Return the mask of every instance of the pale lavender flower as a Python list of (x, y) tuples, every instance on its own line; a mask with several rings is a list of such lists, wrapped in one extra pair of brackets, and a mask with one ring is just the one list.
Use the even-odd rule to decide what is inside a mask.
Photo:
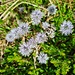
[(20, 49), (19, 52), (20, 53), (24, 56), (28, 56), (32, 53), (33, 49), (28, 45), (30, 44), (24, 43), (18, 48)]
[(66, 36), (72, 33), (73, 32), (72, 28), (73, 30), (73, 26), (71, 22), (72, 21), (66, 21), (66, 20), (61, 24), (60, 29), (60, 33), (61, 31), (63, 35), (64, 34)]
[(19, 11), (21, 14), (24, 10), (24, 7), (19, 7)]
[(48, 59), (50, 58), (46, 55), (48, 54), (45, 54), (42, 52), (41, 51), (38, 57), (39, 63), (44, 64), (46, 64)]
[(49, 26), (50, 28), (50, 24), (46, 22), (42, 22), (42, 27), (44, 30), (48, 28)]
[(43, 12), (40, 11), (40, 10), (36, 10), (31, 13), (31, 17), (33, 25), (37, 25), (41, 22), (41, 18), (44, 16)]
[(21, 35), (27, 34), (29, 32), (29, 28), (30, 28), (28, 25), (28, 23), (22, 23), (24, 22), (20, 23), (19, 27), (18, 27), (20, 30)]
[(39, 43), (43, 43), (47, 41), (47, 37), (45, 33), (38, 33), (35, 38), (36, 41), (39, 45)]
[(55, 5), (53, 4), (49, 6), (48, 9), (48, 10), (51, 15), (55, 14), (57, 10)]
[(10, 31), (10, 32), (14, 34), (15, 34), (15, 39), (17, 39), (21, 37), (21, 35), (20, 31), (22, 31), (18, 28), (15, 28)]
[(9, 42), (13, 42), (15, 39), (15, 34), (14, 34), (10, 32), (10, 34), (9, 32), (6, 36), (6, 40)]
[(32, 38), (29, 39), (27, 43), (28, 43), (31, 48), (36, 48), (37, 44), (36, 40), (32, 37)]
[(14, 40), (19, 38), (23, 36), (21, 35), (27, 34), (29, 31), (29, 27), (27, 23), (25, 23), (21, 22), (19, 25), (19, 27), (12, 29), (9, 34), (6, 35), (6, 40), (9, 42), (13, 42)]

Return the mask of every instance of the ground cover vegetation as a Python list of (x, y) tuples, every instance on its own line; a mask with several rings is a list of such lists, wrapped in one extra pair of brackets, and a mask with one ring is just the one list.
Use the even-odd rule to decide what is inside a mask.
[(1, 0), (0, 3), (0, 74), (3, 75), (75, 75), (75, 0)]

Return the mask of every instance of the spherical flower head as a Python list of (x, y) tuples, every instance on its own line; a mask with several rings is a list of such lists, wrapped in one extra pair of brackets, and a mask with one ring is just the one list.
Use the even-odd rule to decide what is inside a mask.
[(19, 11), (21, 14), (24, 10), (24, 7), (19, 7)]
[(35, 39), (38, 44), (43, 43), (47, 41), (47, 37), (45, 33), (39, 33), (37, 34)]
[(9, 32), (6, 36), (6, 40), (9, 42), (13, 42), (15, 39), (15, 34), (14, 34), (10, 32), (10, 34)]
[(17, 28), (12, 29), (10, 32), (14, 34), (15, 34), (15, 39), (17, 39), (21, 37), (20, 32), (21, 30)]
[(48, 28), (49, 26), (50, 28), (50, 24), (46, 22), (42, 22), (42, 27), (44, 30)]
[(36, 48), (37, 47), (37, 43), (35, 39), (33, 37), (29, 39), (27, 43), (28, 43), (31, 48)]
[(46, 53), (45, 55), (43, 52), (41, 52), (38, 57), (39, 63), (43, 64), (47, 64), (46, 63), (49, 58)]
[(41, 18), (44, 16), (43, 12), (40, 11), (40, 10), (36, 10), (31, 13), (31, 18), (33, 25), (37, 25), (41, 22)]
[(72, 28), (73, 30), (73, 26), (71, 22), (70, 21), (66, 21), (66, 20), (61, 24), (60, 29), (61, 34), (62, 32), (62, 36), (64, 34), (66, 36), (72, 33), (73, 32)]
[(20, 33), (23, 35), (28, 33), (29, 32), (29, 28), (30, 28), (28, 25), (28, 23), (20, 23), (19, 27), (18, 28), (20, 29)]
[(48, 9), (48, 10), (51, 15), (56, 14), (56, 12), (57, 10), (55, 5), (53, 4), (49, 6)]
[(32, 51), (32, 47), (31, 49), (29, 45), (30, 44), (24, 43), (18, 48), (20, 49), (19, 52), (20, 53), (24, 56), (29, 56), (30, 54), (31, 52), (32, 54), (33, 49)]

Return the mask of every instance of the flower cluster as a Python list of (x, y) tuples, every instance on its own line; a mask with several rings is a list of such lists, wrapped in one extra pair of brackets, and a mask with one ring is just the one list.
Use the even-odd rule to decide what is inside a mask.
[(72, 33), (73, 32), (72, 28), (73, 30), (73, 26), (71, 22), (70, 21), (66, 21), (66, 20), (61, 24), (60, 29), (60, 33), (61, 31), (63, 35), (64, 34), (66, 36)]
[(27, 45), (28, 44), (29, 44), (31, 48), (36, 48), (37, 47), (37, 43), (34, 37), (31, 37), (28, 41)]
[(50, 23), (44, 22), (42, 23), (42, 27), (45, 31), (45, 33), (49, 36), (47, 37), (54, 38), (55, 36), (55, 32), (56, 28), (52, 25), (48, 24)]
[(41, 22), (41, 18), (44, 16), (43, 12), (40, 11), (40, 10), (36, 10), (31, 13), (31, 17), (33, 25), (37, 25)]
[(8, 33), (6, 36), (6, 40), (9, 42), (13, 42), (15, 38), (15, 34), (11, 33)]
[(28, 33), (29, 32), (29, 28), (28, 23), (20, 23), (20, 25), (16, 28), (12, 29), (6, 36), (6, 40), (9, 42), (13, 42), (14, 40), (19, 38)]
[[(25, 57), (30, 55), (33, 51), (34, 48), (36, 48), (38, 43), (35, 41), (32, 40), (36, 40), (32, 37), (33, 38), (29, 39), (29, 41), (25, 43), (22, 44), (19, 48), (19, 53), (21, 53), (24, 57), (25, 55)], [(40, 53), (37, 58), (38, 58), (39, 63), (44, 64), (46, 64), (46, 62), (49, 58), (46, 53), (45, 55), (43, 52), (40, 52)], [(32, 44), (31, 45), (31, 43), (32, 43)]]
[(45, 33), (39, 33), (37, 34), (35, 39), (38, 44), (41, 43), (43, 43), (47, 41), (47, 37)]
[(50, 24), (46, 22), (42, 22), (42, 28), (45, 30), (50, 27)]
[(36, 38), (32, 37), (28, 40), (29, 41), (23, 44), (18, 48), (20, 49), (19, 52), (24, 56), (29, 56), (31, 52), (32, 52), (34, 48), (36, 48), (38, 44), (43, 43), (47, 41), (47, 37), (45, 33), (39, 33), (34, 37)]
[(48, 10), (51, 15), (55, 14), (57, 10), (55, 5), (53, 4), (49, 6), (48, 9)]
[(29, 56), (30, 54), (30, 52), (31, 54), (33, 50), (30, 45), (31, 44), (25, 43), (24, 43), (18, 48), (20, 49), (19, 52), (20, 53), (24, 56)]
[(50, 58), (46, 55), (48, 54), (45, 54), (42, 52), (41, 51), (38, 57), (39, 63), (44, 64), (46, 64), (46, 61)]
[[(54, 25), (50, 24), (49, 23), (45, 21), (46, 22), (41, 22), (42, 17), (43, 19), (44, 13), (39, 10), (34, 10), (31, 14), (31, 16), (30, 14), (31, 20), (33, 25), (38, 25), (39, 23), (42, 24), (41, 26), (43, 30), (43, 32), (40, 32), (36, 33), (36, 35), (35, 36), (30, 38), (27, 42), (24, 42), (24, 43), (20, 45), (19, 49), (19, 53), (21, 53), (24, 57), (25, 55), (25, 57), (30, 55), (33, 51), (34, 50), (36, 50), (37, 46), (41, 44), (42, 43), (47, 42), (48, 38), (48, 37), (53, 38), (55, 37), (55, 31), (56, 29)], [(23, 36), (24, 35), (28, 35), (26, 34), (30, 32), (29, 31), (30, 27), (29, 27), (28, 23), (21, 22), (20, 20), (17, 22), (19, 26), (18, 27), (11, 30), (6, 36), (6, 40), (9, 42), (13, 42), (14, 40), (19, 38)], [(71, 22), (69, 21), (65, 21), (61, 24), (60, 28), (60, 32), (65, 35), (68, 35), (72, 33), (73, 32), (72, 28), (73, 30), (73, 26)], [(38, 59), (39, 63), (44, 64), (46, 64), (46, 61), (50, 58), (47, 56), (48, 55), (42, 52), (41, 51), (39, 55), (38, 53)], [(47, 9), (50, 14), (53, 15), (55, 14), (57, 10), (55, 5), (53, 4), (49, 6), (48, 9)], [(19, 8), (19, 12), (22, 12), (24, 9), (25, 8)]]
[(28, 33), (29, 32), (29, 28), (30, 28), (28, 25), (28, 23), (22, 23), (19, 25), (20, 31), (20, 33), (23, 35)]

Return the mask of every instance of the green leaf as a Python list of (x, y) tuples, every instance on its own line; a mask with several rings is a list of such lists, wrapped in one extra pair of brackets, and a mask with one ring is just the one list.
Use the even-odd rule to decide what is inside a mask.
[(60, 75), (60, 69), (59, 67), (56, 71), (55, 69), (56, 75)]
[(1, 71), (0, 69), (0, 73), (2, 73), (6, 71), (7, 70), (2, 69)]
[(75, 75), (75, 64), (73, 64), (73, 72)]
[(0, 25), (4, 23), (4, 22), (1, 18), (0, 21)]

